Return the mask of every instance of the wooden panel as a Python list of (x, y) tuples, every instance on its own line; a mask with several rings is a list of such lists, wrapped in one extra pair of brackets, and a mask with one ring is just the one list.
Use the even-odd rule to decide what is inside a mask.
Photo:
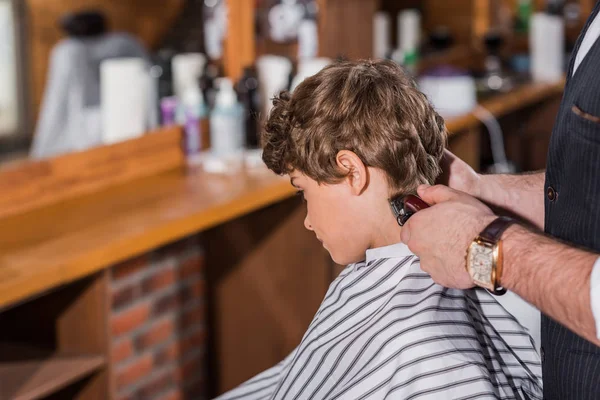
[(447, 64), (460, 68), (471, 70), (483, 70), (485, 54), (479, 51), (473, 47), (468, 45), (457, 45), (459, 46), (454, 46), (444, 51), (428, 53), (423, 55), (419, 61), (418, 66), (419, 71), (423, 72), (431, 68), (434, 68), (440, 65)]
[(508, 116), (500, 121), (504, 132), (507, 158), (515, 163), (524, 171), (534, 171), (545, 169), (546, 165), (547, 152), (553, 127), (558, 114), (561, 98), (558, 96), (554, 96), (534, 107), (528, 108)]
[(379, 8), (379, 0), (320, 0), (319, 5), (319, 52), (321, 56), (333, 58), (342, 57), (353, 59), (371, 58), (373, 54), (373, 16)]
[(157, 0), (23, 0), (26, 2), (30, 65), (33, 117), (37, 115), (46, 81), (49, 57), (53, 46), (64, 36), (58, 26), (58, 21), (61, 16), (72, 11), (91, 8), (99, 9), (106, 13), (112, 30), (129, 32), (136, 36), (149, 48), (154, 48), (171, 27), (183, 7), (185, 0), (171, 0), (167, 1)]
[(209, 348), (212, 349), (209, 381), (217, 385), (212, 388), (212, 395), (231, 389), (256, 374), (278, 363), (298, 345), (325, 294), (329, 281), (331, 259), (313, 233), (304, 229), (305, 205), (298, 199), (294, 198), (214, 229), (205, 233), (207, 277), (209, 292), (210, 323), (211, 331)]
[(29, 400), (41, 399), (78, 380), (86, 377), (105, 365), (106, 359), (102, 356), (81, 356), (52, 354), (22, 346), (2, 344), (0, 348), (0, 399)]
[(227, 37), (225, 41), (225, 50), (224, 67), (227, 76), (236, 81), (242, 76), (244, 67), (253, 65), (256, 56), (255, 43), (255, 28), (254, 24), (255, 6), (253, 1), (243, 0), (227, 0), (229, 16)]
[(425, 30), (430, 32), (437, 27), (442, 26), (447, 26), (454, 37), (456, 44), (467, 44), (471, 43), (473, 35), (473, 23), (475, 22), (473, 16), (473, 0), (456, 0), (450, 1), (424, 0), (424, 16), (423, 21)]
[(0, 169), (0, 217), (7, 216), (27, 211), (80, 195), (97, 191), (112, 185), (155, 174), (182, 166), (184, 161), (180, 145), (181, 137), (181, 128), (172, 128), (146, 135), (141, 138), (112, 145), (95, 148), (84, 152), (73, 153), (47, 160), (35, 161)]
[(476, 126), (468, 130), (461, 132), (450, 137), (448, 145), (449, 150), (472, 167), (476, 171), (480, 171), (480, 155), (481, 131)]
[(472, 24), (471, 26), (473, 39), (478, 42), (474, 45), (480, 45), (481, 41), (485, 34), (489, 31), (492, 26), (492, 13), (493, 11), (489, 0), (472, 0)]
[[(80, 294), (61, 312), (56, 321), (57, 348), (61, 353), (72, 354), (99, 354), (108, 360), (110, 356), (110, 329), (108, 321), (110, 311), (109, 286), (109, 276), (107, 270), (101, 272), (93, 278)], [(83, 387), (79, 389), (76, 395), (70, 398), (74, 400), (103, 400), (113, 398), (109, 395), (111, 387), (109, 380), (111, 376), (108, 363), (102, 370), (90, 377)]]
[(332, 270), (331, 281), (333, 281), (346, 267), (346, 266), (333, 263), (332, 266)]
[(591, 13), (594, 7), (594, 5), (597, 0), (579, 0), (582, 7), (582, 20), (584, 20), (588, 18)]

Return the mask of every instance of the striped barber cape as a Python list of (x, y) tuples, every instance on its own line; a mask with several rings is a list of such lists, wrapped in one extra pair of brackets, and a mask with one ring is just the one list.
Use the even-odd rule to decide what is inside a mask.
[(218, 400), (306, 399), (542, 399), (541, 362), (531, 337), (527, 330), (486, 291), (477, 289), (467, 290), (448, 289), (434, 283), (430, 276), (420, 269), (419, 260), (403, 243), (367, 251), (366, 261), (349, 265), (331, 285), (317, 313), (298, 347), (282, 362), (222, 396)]

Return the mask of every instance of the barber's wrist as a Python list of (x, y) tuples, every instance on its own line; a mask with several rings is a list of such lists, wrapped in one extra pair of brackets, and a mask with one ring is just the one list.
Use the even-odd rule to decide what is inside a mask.
[(517, 256), (520, 252), (518, 248), (526, 239), (527, 234), (531, 232), (521, 225), (515, 223), (506, 229), (502, 236), (501, 240), (503, 241), (502, 251), (503, 263), (503, 270), (500, 285), (506, 289), (511, 290), (517, 285), (520, 278), (520, 271), (516, 268), (517, 262)]
[(503, 184), (502, 175), (493, 174), (489, 175), (479, 174), (477, 193), (477, 198), (489, 205), (494, 207), (498, 207), (502, 209), (512, 209), (512, 201), (510, 197), (511, 190)]
[(470, 195), (478, 199), (481, 199), (484, 185), (486, 184), (484, 175), (477, 173), (476, 178), (471, 181), (470, 187), (468, 193)]

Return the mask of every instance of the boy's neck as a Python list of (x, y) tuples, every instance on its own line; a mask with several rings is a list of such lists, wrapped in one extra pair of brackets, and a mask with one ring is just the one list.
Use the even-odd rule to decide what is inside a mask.
[(371, 248), (378, 248), (387, 246), (399, 243), (401, 243), (401, 233), (402, 229), (397, 222), (391, 213), (390, 213), (389, 217), (385, 217), (378, 225), (374, 235), (373, 242)]

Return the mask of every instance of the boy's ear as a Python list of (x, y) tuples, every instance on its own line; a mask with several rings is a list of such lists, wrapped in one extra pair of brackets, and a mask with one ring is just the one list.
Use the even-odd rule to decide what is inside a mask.
[(348, 150), (342, 150), (336, 155), (336, 160), (338, 168), (347, 173), (346, 180), (350, 186), (353, 193), (359, 195), (367, 188), (369, 179), (367, 168), (360, 158), (353, 152)]

